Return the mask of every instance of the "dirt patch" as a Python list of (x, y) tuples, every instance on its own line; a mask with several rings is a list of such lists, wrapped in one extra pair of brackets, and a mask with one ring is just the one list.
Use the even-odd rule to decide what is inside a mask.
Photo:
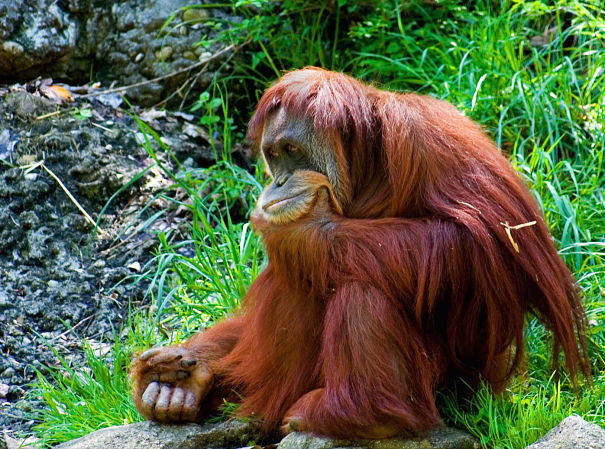
[[(108, 337), (120, 327), (129, 303), (137, 304), (143, 301), (146, 284), (127, 282), (116, 284), (134, 274), (150, 257), (150, 250), (156, 246), (153, 227), (137, 232), (137, 226), (147, 217), (138, 215), (142, 205), (151, 198), (153, 192), (168, 182), (159, 170), (153, 169), (137, 182), (131, 183), (132, 178), (153, 163), (140, 143), (142, 134), (134, 119), (110, 101), (91, 100), (59, 105), (39, 95), (20, 89), (0, 89), (0, 429), (27, 430), (32, 424), (25, 416), (34, 404), (23, 401), (27, 383), (33, 380), (35, 368), (56, 363), (50, 345), (70, 360), (82, 337), (96, 342)], [(214, 158), (201, 130), (185, 115), (151, 111), (146, 119), (178, 152), (178, 158), (200, 166), (209, 165)], [(112, 195), (120, 189), (124, 189), (110, 204), (100, 220), (103, 233), (97, 233), (78, 205), (95, 220)], [(126, 224), (131, 230), (124, 235)], [(147, 214), (156, 212), (151, 207)]]

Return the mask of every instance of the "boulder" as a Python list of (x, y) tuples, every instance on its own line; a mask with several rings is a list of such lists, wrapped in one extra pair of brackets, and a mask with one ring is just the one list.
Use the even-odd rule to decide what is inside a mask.
[(568, 416), (557, 426), (540, 439), (525, 449), (601, 449), (605, 448), (605, 430), (597, 425), (588, 422), (577, 416)]
[(111, 427), (99, 430), (80, 438), (55, 446), (55, 449), (98, 449), (102, 448), (123, 449), (186, 449), (240, 447), (248, 445), (250, 441), (254, 441), (258, 435), (258, 425), (254, 423), (240, 420), (232, 420), (221, 423), (201, 425), (196, 424), (178, 425), (165, 425), (148, 421), (128, 425)]
[(298, 432), (292, 433), (285, 437), (278, 445), (278, 449), (395, 449), (480, 449), (478, 441), (468, 434), (460, 430), (445, 427), (438, 429), (432, 430), (422, 437), (404, 438), (393, 438), (378, 440), (367, 440), (357, 441), (337, 440), (324, 437), (320, 437), (302, 432)]
[[(260, 437), (258, 424), (249, 421), (232, 420), (221, 423), (201, 425), (194, 424), (180, 425), (164, 425), (148, 421), (139, 423), (102, 429), (80, 438), (55, 446), (55, 449), (92, 449), (101, 448), (124, 449), (193, 449), (239, 448), (256, 444)], [(352, 441), (332, 439), (297, 431), (287, 436), (277, 445), (277, 449), (479, 449), (479, 443), (467, 433), (451, 428), (442, 428), (431, 431), (423, 437)]]
[[(136, 103), (142, 105), (155, 104), (182, 86), (191, 73), (184, 72), (158, 82), (149, 82), (155, 78), (179, 71), (217, 52), (221, 48), (206, 48), (194, 45), (215, 32), (203, 23), (207, 17), (230, 21), (235, 19), (219, 8), (181, 9), (205, 2), (200, 0), (112, 0), (104, 2), (89, 0), (71, 0), (58, 2), (54, 0), (14, 0), (0, 2), (0, 82), (9, 83), (28, 81), (38, 76), (51, 77), (58, 81), (79, 84), (92, 80), (101, 82), (106, 87), (114, 80), (120, 86), (145, 82), (140, 86), (127, 91), (127, 95)], [(207, 71), (198, 74), (195, 82), (190, 87), (192, 93), (203, 91), (216, 73), (212, 69), (217, 67), (230, 55), (226, 53), (211, 63)], [(176, 14), (174, 22), (162, 31), (162, 27), (172, 14)]]

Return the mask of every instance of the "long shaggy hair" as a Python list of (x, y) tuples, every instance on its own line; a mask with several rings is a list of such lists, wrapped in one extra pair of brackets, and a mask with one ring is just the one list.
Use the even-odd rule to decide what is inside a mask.
[(351, 429), (378, 424), (387, 417), (409, 432), (422, 431), (440, 423), (435, 401), (436, 391), (460, 379), (473, 386), (483, 379), (499, 392), (523, 359), (525, 314), (530, 311), (553, 333), (555, 362), (562, 347), (570, 375), (587, 368), (584, 353), (584, 314), (573, 277), (557, 253), (538, 206), (522, 181), (479, 126), (446, 102), (423, 96), (382, 91), (343, 74), (312, 68), (288, 73), (264, 94), (249, 125), (249, 138), (258, 145), (265, 121), (276, 108), (286, 108), (291, 116), (310, 119), (318, 136), (331, 147), (342, 177), (337, 188), (344, 212), (328, 225), (305, 219), (262, 232), (270, 262), (246, 295), (241, 312), (245, 325), (236, 347), (214, 365), (226, 385), (234, 385), (243, 398), (240, 414), (261, 414), (268, 429), (277, 425), (287, 411), (303, 394), (320, 387), (325, 389), (324, 406), (309, 405), (307, 421), (312, 430), (334, 436), (351, 436)]

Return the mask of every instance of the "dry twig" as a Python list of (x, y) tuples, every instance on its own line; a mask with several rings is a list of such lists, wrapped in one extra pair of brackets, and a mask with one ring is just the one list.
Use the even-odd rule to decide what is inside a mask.
[(505, 231), (513, 247), (518, 254), (520, 251), (519, 245), (515, 241), (512, 236), (511, 230), (517, 230), (526, 227), (532, 226), (536, 224), (536, 221), (528, 222), (513, 226), (512, 226), (507, 222), (503, 222), (499, 223), (505, 228)]

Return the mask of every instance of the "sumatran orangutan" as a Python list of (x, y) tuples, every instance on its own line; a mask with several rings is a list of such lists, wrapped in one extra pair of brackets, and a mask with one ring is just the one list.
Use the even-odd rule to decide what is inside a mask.
[(194, 422), (214, 413), (224, 397), (241, 402), (237, 414), (259, 416), (266, 430), (303, 430), (336, 437), (376, 438), (416, 434), (441, 424), (435, 394), (459, 381), (476, 386), (482, 379), (500, 392), (523, 359), (525, 312), (533, 312), (553, 334), (556, 359), (562, 347), (570, 375), (586, 370), (583, 339), (584, 317), (575, 282), (555, 248), (538, 207), (524, 184), (482, 129), (448, 103), (425, 96), (382, 91), (340, 73), (311, 68), (288, 73), (264, 93), (249, 124), (249, 135), (273, 181), (262, 194), (250, 219), (268, 251), (269, 264), (250, 288), (238, 312), (180, 345), (148, 350), (140, 356), (133, 367), (136, 406), (146, 418), (163, 422)]

